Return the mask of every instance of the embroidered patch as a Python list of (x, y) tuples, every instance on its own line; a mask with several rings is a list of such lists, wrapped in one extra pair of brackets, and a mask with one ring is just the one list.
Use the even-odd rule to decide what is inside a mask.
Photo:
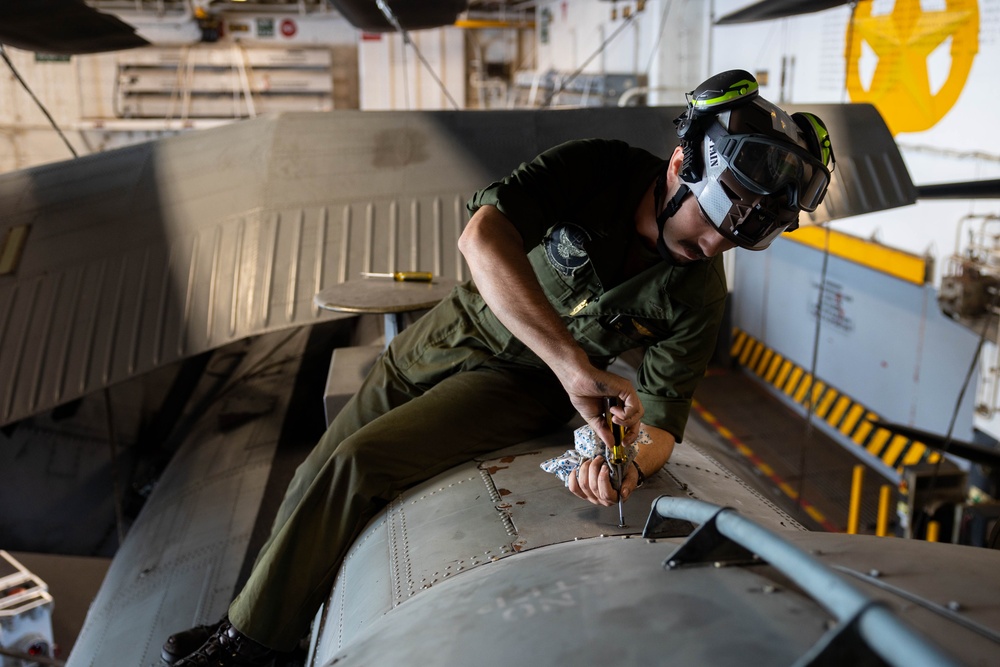
[(548, 237), (544, 240), (546, 256), (551, 265), (564, 276), (570, 276), (589, 262), (589, 258), (584, 248), (584, 243), (589, 240), (589, 236), (585, 230), (575, 225), (566, 224), (554, 229)]

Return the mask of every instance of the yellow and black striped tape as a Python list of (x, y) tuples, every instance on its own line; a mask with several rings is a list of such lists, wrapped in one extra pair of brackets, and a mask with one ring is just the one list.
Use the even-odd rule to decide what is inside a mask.
[(912, 465), (922, 461), (936, 463), (941, 455), (920, 442), (873, 425), (871, 420), (881, 420), (880, 416), (849, 396), (813, 377), (807, 370), (771, 349), (738, 328), (734, 328), (731, 355), (740, 364), (808, 410), (812, 404), (813, 413), (867, 452), (881, 459), (887, 466), (901, 472), (904, 465)]

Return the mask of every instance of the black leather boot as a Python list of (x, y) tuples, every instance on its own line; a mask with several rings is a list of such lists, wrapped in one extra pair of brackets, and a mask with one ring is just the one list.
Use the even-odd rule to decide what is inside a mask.
[(271, 667), (278, 653), (261, 645), (242, 634), (226, 621), (193, 653), (174, 663), (174, 667)]
[(197, 650), (207, 639), (213, 635), (226, 619), (225, 615), (223, 618), (213, 624), (201, 625), (170, 635), (161, 649), (161, 660), (168, 665), (173, 665), (179, 660)]

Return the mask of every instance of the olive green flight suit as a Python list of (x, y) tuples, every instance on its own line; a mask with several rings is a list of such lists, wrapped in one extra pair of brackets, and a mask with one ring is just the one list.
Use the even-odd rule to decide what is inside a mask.
[[(397, 336), (296, 473), (249, 580), (228, 611), (234, 627), (253, 639), (278, 651), (294, 648), (330, 591), (351, 542), (380, 509), (403, 490), (470, 459), (558, 428), (573, 416), (573, 409), (556, 376), (497, 320), (471, 282), (458, 287), (426, 315)], [(540, 284), (578, 342), (599, 366), (629, 348), (647, 347), (637, 378), (637, 389), (646, 411), (644, 420), (681, 438), (694, 389), (713, 350), (725, 295), (725, 281), (719, 259), (689, 267), (673, 267), (659, 261), (642, 273), (622, 281), (618, 275), (634, 230), (633, 215), (644, 192), (664, 165), (663, 160), (619, 142), (581, 141), (555, 148), (472, 197), (470, 210), (486, 204), (497, 206), (519, 229)]]

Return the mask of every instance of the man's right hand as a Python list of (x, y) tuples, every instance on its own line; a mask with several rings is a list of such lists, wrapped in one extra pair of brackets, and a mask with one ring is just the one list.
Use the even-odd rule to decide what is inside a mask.
[(624, 426), (624, 444), (629, 445), (638, 437), (638, 427), (644, 413), (644, 409), (632, 383), (618, 375), (598, 369), (589, 364), (589, 360), (585, 362), (578, 361), (576, 369), (554, 369), (575, 408), (588, 424), (608, 446), (614, 446), (614, 437), (605, 420), (603, 398), (616, 395), (621, 405), (610, 408), (614, 423)]

